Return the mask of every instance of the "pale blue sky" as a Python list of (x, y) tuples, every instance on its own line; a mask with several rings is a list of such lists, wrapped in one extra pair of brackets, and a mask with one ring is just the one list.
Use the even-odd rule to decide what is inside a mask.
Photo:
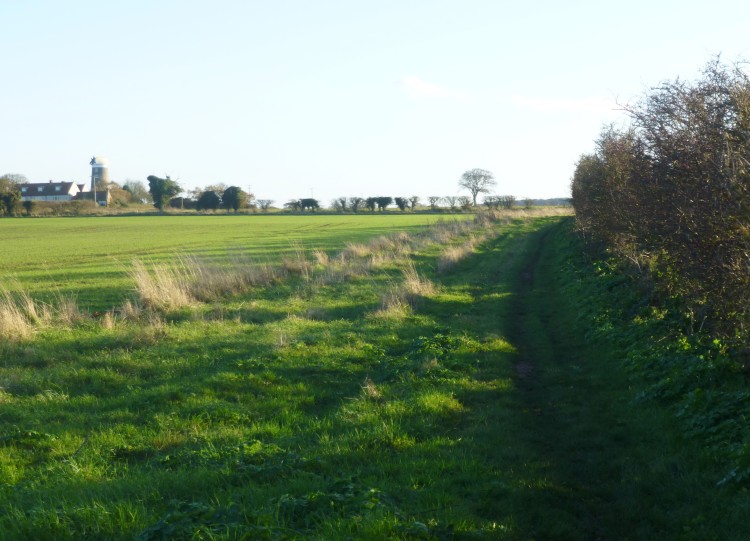
[(334, 197), (364, 195), (457, 195), (459, 177), (466, 169), (483, 168), (494, 172), (499, 183), (495, 193), (529, 197), (568, 196), (571, 173), (580, 154), (591, 150), (603, 124), (625, 118), (615, 103), (635, 100), (650, 86), (678, 77), (692, 79), (713, 55), (720, 53), (727, 62), (750, 57), (750, 2), (729, 0), (697, 1), (636, 0), (629, 2), (582, 1), (414, 0), (345, 1), (131, 0), (127, 2), (6, 0), (0, 1), (0, 120), (0, 173), (21, 173), (32, 181), (61, 180), (87, 181), (91, 155), (107, 156), (114, 181), (169, 174), (186, 189), (218, 182), (252, 188), (257, 197), (284, 201), (312, 195), (326, 204)]

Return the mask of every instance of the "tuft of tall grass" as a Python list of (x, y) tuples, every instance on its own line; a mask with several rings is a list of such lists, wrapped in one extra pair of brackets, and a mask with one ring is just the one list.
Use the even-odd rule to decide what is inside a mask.
[(373, 313), (373, 316), (380, 319), (400, 319), (407, 316), (411, 313), (411, 307), (409, 304), (397, 290), (391, 290), (384, 295), (381, 300), (381, 307)]
[(338, 257), (344, 260), (359, 259), (367, 257), (371, 252), (371, 248), (366, 245), (359, 243), (347, 243), (344, 249), (340, 253)]
[(487, 235), (472, 235), (462, 244), (447, 246), (440, 254), (437, 263), (437, 273), (444, 274), (451, 271), (458, 263), (465, 259), (475, 251), (478, 244), (486, 240)]
[(38, 320), (34, 301), (26, 293), (12, 293), (3, 287), (0, 291), (0, 337), (10, 340), (21, 338), (26, 338), (32, 334), (34, 327), (34, 321)]
[(67, 326), (71, 326), (80, 322), (86, 319), (86, 317), (79, 307), (76, 300), (73, 296), (61, 294), (57, 296), (53, 310), (54, 318), (57, 322)]
[(204, 302), (213, 301), (220, 298), (244, 292), (248, 288), (256, 286), (267, 286), (274, 282), (278, 276), (269, 265), (259, 265), (249, 259), (239, 256), (235, 256), (226, 264), (213, 263), (193, 256), (182, 258), (182, 265), (189, 268), (191, 272), (190, 281), (190, 293), (196, 299)]
[(119, 311), (119, 315), (126, 320), (135, 321), (139, 320), (143, 312), (143, 307), (131, 300), (126, 300)]
[(11, 292), (8, 288), (0, 287), (0, 337), (8, 339), (17, 339), (28, 338), (36, 328), (55, 322), (70, 326), (80, 322), (86, 318), (80, 310), (74, 297), (61, 294), (57, 295), (52, 305), (35, 300), (26, 292), (20, 289)]
[(436, 288), (434, 283), (420, 275), (412, 261), (409, 261), (406, 267), (403, 271), (403, 281), (400, 288), (409, 304), (414, 305), (419, 298), (429, 296), (435, 294)]
[(402, 272), (402, 281), (389, 289), (381, 299), (381, 307), (374, 315), (387, 318), (400, 317), (409, 313), (411, 309), (417, 305), (422, 298), (435, 294), (436, 290), (435, 284), (421, 275), (419, 273), (411, 260), (409, 260)]
[[(278, 272), (266, 264), (258, 264), (247, 258), (237, 255), (222, 264), (208, 261), (194, 256), (178, 257), (175, 265), (158, 265), (148, 270), (140, 260), (134, 260), (131, 275), (135, 282), (139, 301), (144, 307), (162, 310), (173, 310), (192, 305), (198, 302), (209, 302), (224, 297), (241, 293), (252, 287), (270, 285), (278, 279)], [(131, 303), (127, 311), (137, 318), (140, 307)]]
[(324, 251), (317, 249), (313, 250), (312, 254), (315, 261), (318, 265), (325, 267), (329, 265), (330, 261), (329, 255)]
[(186, 266), (184, 260), (179, 260), (176, 266), (159, 265), (154, 267), (149, 271), (140, 260), (134, 260), (131, 275), (135, 283), (136, 291), (140, 300), (145, 306), (163, 310), (170, 310), (192, 305), (198, 300), (191, 293), (191, 283), (194, 279), (194, 274), (190, 268)]
[(281, 268), (284, 273), (288, 275), (300, 275), (304, 280), (309, 281), (311, 278), (314, 265), (307, 257), (305, 250), (300, 244), (295, 244), (293, 247), (293, 255), (283, 257), (281, 265)]

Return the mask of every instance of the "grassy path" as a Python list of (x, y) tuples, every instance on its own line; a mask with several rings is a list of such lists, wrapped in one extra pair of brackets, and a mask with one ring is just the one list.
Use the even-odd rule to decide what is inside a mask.
[(602, 302), (589, 294), (570, 271), (571, 241), (567, 227), (556, 222), (529, 234), (525, 251), (511, 280), (512, 297), (500, 326), (516, 350), (515, 375), (520, 416), (516, 436), (526, 446), (527, 456), (518, 466), (520, 476), (534, 481), (524, 495), (516, 494), (515, 535), (522, 539), (746, 539), (748, 534), (744, 521), (734, 521), (728, 509), (723, 509), (719, 499), (728, 495), (716, 487), (716, 472), (700, 457), (701, 451), (678, 439), (673, 421), (665, 412), (634, 404), (634, 392), (621, 365), (622, 349), (590, 339), (586, 319), (580, 317), (587, 302)]

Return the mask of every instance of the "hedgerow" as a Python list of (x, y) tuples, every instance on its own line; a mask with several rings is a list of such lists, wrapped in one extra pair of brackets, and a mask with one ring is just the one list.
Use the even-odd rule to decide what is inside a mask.
[(608, 127), (600, 134), (594, 153), (581, 156), (572, 179), (572, 192), (579, 230), (592, 242), (631, 262), (642, 276), (652, 279), (664, 297), (680, 299), (696, 330), (706, 326), (726, 337), (741, 332), (750, 321), (750, 159), (750, 80), (743, 64), (726, 65), (717, 58), (707, 64), (698, 80), (666, 82), (651, 90), (635, 105), (624, 107), (632, 122), (627, 129)]

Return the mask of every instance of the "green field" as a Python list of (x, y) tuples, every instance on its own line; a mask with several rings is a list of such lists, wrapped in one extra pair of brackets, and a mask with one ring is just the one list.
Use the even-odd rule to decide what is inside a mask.
[(334, 250), (342, 248), (347, 242), (356, 242), (396, 230), (415, 231), (440, 219), (437, 215), (411, 214), (364, 215), (285, 216), (245, 215), (92, 217), (0, 220), (0, 238), (2, 242), (2, 256), (0, 260), (0, 283), (12, 287), (15, 280), (35, 297), (48, 298), (52, 295), (73, 295), (81, 305), (93, 310), (107, 309), (121, 302), (134, 286), (128, 276), (134, 259), (155, 262), (174, 260), (177, 255), (191, 254), (216, 259), (239, 253), (262, 260), (278, 260), (281, 255), (293, 251), (300, 245), (307, 249)]
[[(5, 334), (0, 342), (0, 540), (136, 539), (267, 540), (308, 539), (435, 540), (748, 539), (749, 493), (719, 481), (727, 472), (704, 449), (703, 439), (682, 440), (675, 420), (661, 404), (635, 401), (641, 383), (628, 377), (621, 361), (629, 344), (610, 336), (615, 305), (625, 301), (583, 256), (569, 218), (515, 212), (493, 219), (425, 227), (421, 217), (194, 217), (0, 221), (3, 232), (36, 230), (26, 268), (22, 250), (13, 250), (16, 263), (3, 265), (37, 293), (59, 285), (59, 275), (44, 274), (42, 252), (70, 261), (69, 275), (90, 274), (100, 288), (124, 271), (66, 249), (42, 247), (57, 227), (84, 227), (79, 237), (106, 240), (114, 225), (140, 235), (138, 242), (113, 242), (101, 251), (123, 265), (135, 257), (168, 263), (180, 249), (220, 256), (237, 247), (278, 262), (281, 251), (295, 252), (296, 265), (265, 285), (251, 285), (209, 301), (190, 300), (175, 309), (144, 306), (127, 318), (121, 313), (32, 320), (26, 337)], [(295, 238), (307, 247), (331, 250), (330, 259), (288, 248)], [(355, 240), (361, 245), (344, 259), (334, 252)], [(96, 304), (112, 298), (92, 287), (87, 296)]]

